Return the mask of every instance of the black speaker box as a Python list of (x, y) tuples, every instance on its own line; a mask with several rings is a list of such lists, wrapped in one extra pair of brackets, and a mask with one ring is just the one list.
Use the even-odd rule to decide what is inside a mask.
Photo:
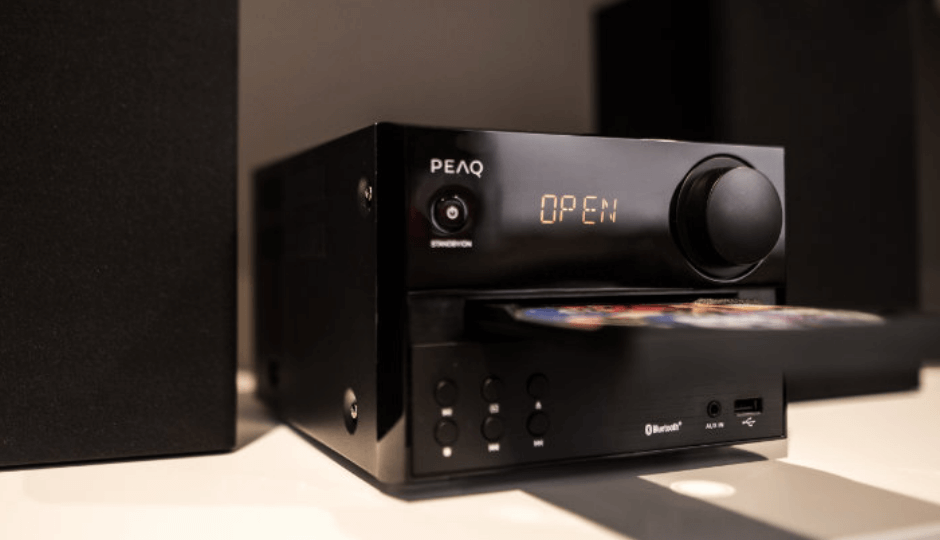
[(927, 0), (862, 2), (797, 0), (785, 2), (742, 0), (631, 0), (603, 9), (596, 18), (598, 70), (598, 126), (601, 134), (784, 146), (786, 153), (788, 220), (787, 303), (822, 306), (908, 310), (918, 306), (918, 268), (914, 98), (915, 92), (911, 44), (911, 20), (917, 11), (925, 11)]
[(226, 450), (234, 445), (235, 383), (235, 266), (237, 3), (233, 0), (136, 2), (56, 0), (11, 0), (0, 7), (0, 289), (0, 467)]

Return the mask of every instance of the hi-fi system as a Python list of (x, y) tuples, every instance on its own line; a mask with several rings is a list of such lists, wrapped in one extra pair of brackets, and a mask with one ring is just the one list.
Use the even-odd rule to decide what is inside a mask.
[(792, 336), (764, 327), (707, 328), (702, 314), (770, 309), (784, 291), (785, 219), (784, 152), (779, 148), (510, 132), (456, 130), (377, 124), (264, 168), (256, 174), (256, 269), (258, 368), (262, 396), (295, 428), (388, 487), (534, 465), (785, 437), (784, 383), (779, 360)]

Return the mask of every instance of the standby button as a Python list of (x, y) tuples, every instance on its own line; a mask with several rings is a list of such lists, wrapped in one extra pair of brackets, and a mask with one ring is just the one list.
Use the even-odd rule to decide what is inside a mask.
[(443, 232), (448, 233), (453, 233), (462, 229), (466, 224), (469, 218), (469, 209), (467, 204), (461, 196), (453, 193), (440, 196), (432, 203), (432, 218), (435, 226)]

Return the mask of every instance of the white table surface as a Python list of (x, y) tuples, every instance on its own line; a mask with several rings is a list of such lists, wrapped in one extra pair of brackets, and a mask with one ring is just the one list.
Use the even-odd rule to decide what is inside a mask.
[[(240, 395), (239, 450), (225, 454), (0, 472), (0, 539), (41, 538), (200, 538), (344, 538), (524, 539), (571, 538), (672, 538), (760, 536), (787, 538), (940, 538), (940, 365), (922, 370), (920, 391), (802, 403), (789, 406), (787, 441), (746, 447), (767, 458), (728, 463), (688, 458), (671, 463), (667, 458), (644, 470), (620, 467), (609, 473), (597, 472), (488, 492), (406, 501), (382, 493), (327, 457), (288, 428), (271, 421), (248, 393)], [(251, 381), (240, 373), (240, 385), (247, 388)]]

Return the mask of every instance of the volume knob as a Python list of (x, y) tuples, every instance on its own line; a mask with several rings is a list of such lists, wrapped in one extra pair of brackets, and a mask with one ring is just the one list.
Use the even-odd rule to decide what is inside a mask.
[(679, 187), (673, 213), (673, 232), (681, 249), (692, 264), (701, 272), (713, 278), (725, 280), (735, 279), (749, 272), (772, 251), (780, 236), (783, 222), (783, 211), (780, 198), (772, 182), (762, 173), (733, 158), (715, 157), (704, 162), (692, 170)]

